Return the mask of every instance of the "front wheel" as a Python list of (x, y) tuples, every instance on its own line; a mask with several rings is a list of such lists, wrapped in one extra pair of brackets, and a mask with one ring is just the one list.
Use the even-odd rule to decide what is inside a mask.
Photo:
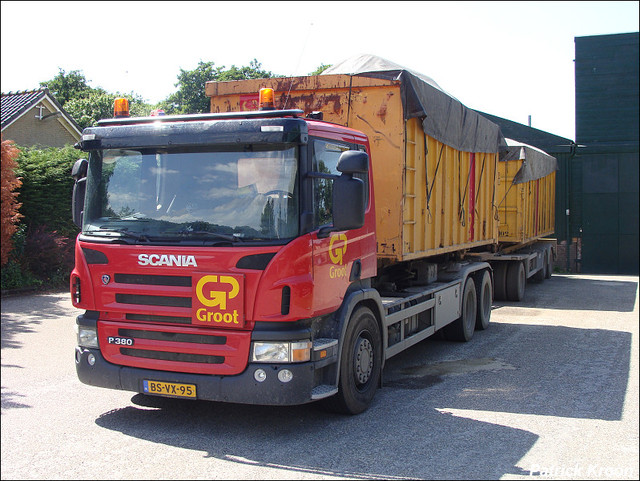
[(338, 393), (334, 396), (325, 400), (324, 406), (336, 412), (347, 414), (359, 414), (368, 408), (374, 396), (380, 381), (382, 361), (382, 346), (380, 330), (376, 319), (372, 311), (366, 307), (360, 307), (353, 314), (347, 327), (342, 347), (338, 388)]

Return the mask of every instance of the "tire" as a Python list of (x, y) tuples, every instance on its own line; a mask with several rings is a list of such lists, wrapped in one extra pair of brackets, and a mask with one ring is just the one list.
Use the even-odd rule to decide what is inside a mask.
[(462, 301), (462, 316), (450, 324), (444, 327), (444, 332), (445, 336), (448, 340), (466, 342), (470, 340), (473, 336), (476, 324), (477, 312), (477, 301), (475, 283), (472, 277), (468, 277), (465, 284)]
[(547, 279), (548, 264), (549, 264), (547, 251), (545, 251), (543, 256), (542, 267), (541, 269), (534, 274), (533, 279), (537, 282), (542, 282), (546, 277)]
[(547, 265), (547, 269), (545, 275), (545, 279), (547, 279), (551, 278), (553, 270), (553, 264), (551, 256), (551, 252), (549, 249), (547, 252), (547, 260), (548, 264)]
[(493, 264), (494, 272), (494, 299), (503, 301), (507, 299), (506, 288), (506, 278), (508, 263), (504, 262), (497, 262)]
[(382, 344), (381, 335), (378, 323), (372, 311), (366, 307), (360, 307), (352, 315), (347, 328), (342, 346), (338, 387), (338, 393), (323, 402), (324, 407), (332, 411), (347, 414), (358, 414), (365, 411), (369, 406), (379, 385), (381, 375), (382, 355)]
[(490, 272), (485, 269), (482, 274), (480, 283), (477, 286), (476, 297), (477, 295), (477, 307), (476, 324), (475, 328), (478, 330), (484, 330), (488, 328), (490, 320), (493, 297), (493, 292)]
[(517, 261), (509, 263), (507, 271), (506, 286), (507, 300), (512, 301), (519, 301), (523, 299), (526, 283), (526, 276), (523, 262)]

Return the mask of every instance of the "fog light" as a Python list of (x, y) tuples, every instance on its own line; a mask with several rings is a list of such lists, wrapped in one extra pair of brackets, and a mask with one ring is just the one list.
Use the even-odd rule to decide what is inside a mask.
[(87, 361), (90, 366), (94, 366), (96, 361), (95, 357), (94, 355), (90, 353), (87, 357)]
[(287, 369), (283, 369), (278, 372), (278, 378), (281, 382), (286, 383), (287, 383), (292, 380), (293, 377), (293, 373), (289, 370)]
[(254, 374), (254, 376), (255, 380), (259, 382), (263, 382), (265, 381), (267, 376), (266, 373), (263, 369), (257, 369)]

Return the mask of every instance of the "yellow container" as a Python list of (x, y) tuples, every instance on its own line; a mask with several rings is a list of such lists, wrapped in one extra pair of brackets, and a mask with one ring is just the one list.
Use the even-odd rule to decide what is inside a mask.
[(498, 163), (498, 178), (497, 195), (498, 213), (500, 221), (499, 230), (499, 242), (503, 244), (511, 243), (516, 244), (526, 244), (540, 238), (550, 235), (554, 232), (555, 218), (555, 174), (557, 163), (555, 158), (536, 148), (507, 139), (509, 149), (506, 159)]
[(385, 264), (459, 251), (497, 243), (498, 235), (495, 200), (497, 153), (472, 153), (456, 150), (426, 135), (418, 118), (404, 119), (400, 81), (338, 74), (329, 75), (206, 83), (206, 93), (211, 99), (211, 112), (232, 112), (256, 109), (259, 89), (267, 87), (276, 90), (276, 109), (301, 109), (307, 114), (317, 110), (323, 112), (324, 120), (362, 131), (369, 136), (375, 196), (378, 258)]

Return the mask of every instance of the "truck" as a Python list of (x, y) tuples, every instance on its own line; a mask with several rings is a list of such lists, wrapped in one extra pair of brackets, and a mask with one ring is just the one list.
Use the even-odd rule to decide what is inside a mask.
[[(212, 113), (130, 118), (125, 99), (116, 100), (115, 116), (84, 130), (77, 147), (89, 155), (74, 164), (73, 219), (82, 228), (75, 245), (75, 266), (70, 277), (72, 304), (85, 312), (77, 316), (76, 370), (81, 383), (155, 396), (267, 405), (292, 405), (317, 402), (334, 411), (355, 415), (367, 410), (381, 385), (384, 361), (438, 332), (450, 340), (469, 341), (476, 329), (488, 329), (494, 292), (494, 265), (524, 265), (523, 259), (536, 253), (500, 252), (500, 225), (496, 197), (500, 158), (507, 146), (498, 126), (461, 104), (427, 77), (371, 57), (363, 72), (337, 73), (317, 76), (208, 83)], [(524, 249), (539, 240), (534, 237), (510, 245)], [(524, 275), (541, 270), (534, 261)], [(512, 279), (507, 266), (503, 288)]]

